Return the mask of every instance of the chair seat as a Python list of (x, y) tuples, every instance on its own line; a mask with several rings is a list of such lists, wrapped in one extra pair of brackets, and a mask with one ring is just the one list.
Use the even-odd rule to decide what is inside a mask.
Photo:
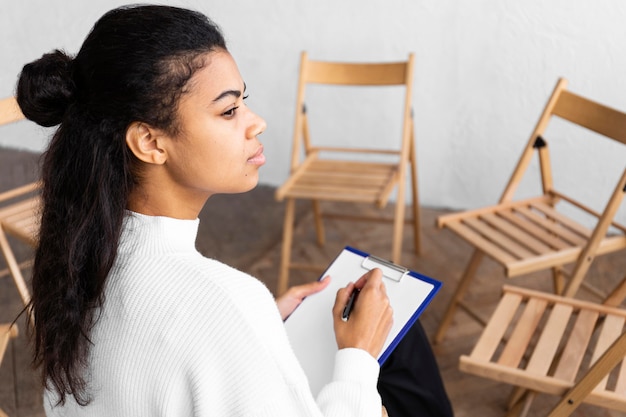
[(26, 243), (32, 246), (36, 246), (37, 235), (39, 228), (39, 212), (41, 201), (39, 196), (35, 196), (8, 206), (0, 208), (0, 224), (5, 232), (11, 235), (18, 237)]
[(309, 198), (332, 201), (344, 201), (364, 203), (373, 203), (382, 208), (386, 205), (390, 194), (398, 179), (398, 163), (382, 163), (338, 160), (318, 159), (316, 154), (310, 156), (293, 174), (290, 180), (277, 190), (276, 195), (278, 199), (289, 198)]
[(293, 180), (277, 191), (277, 195), (280, 199), (285, 198), (303, 198), (336, 201), (373, 203), (381, 207), (385, 205), (398, 177), (398, 164), (377, 163), (334, 160), (322, 160), (315, 158), (310, 163), (301, 165), (300, 169), (293, 174)]
[[(543, 195), (534, 198), (487, 207), (476, 210), (455, 214), (441, 216), (438, 220), (439, 227), (448, 227), (484, 253), (490, 256), (503, 265), (509, 278), (515, 276), (573, 262), (577, 259), (592, 235), (592, 230), (557, 211), (553, 206), (557, 202), (552, 195)], [(596, 254), (603, 254), (626, 247), (626, 237), (623, 235), (607, 236), (601, 240)]]
[[(471, 354), (461, 356), (460, 367), (462, 371), (533, 390), (556, 395), (562, 395), (579, 381), (588, 369), (624, 332), (626, 317), (625, 310), (546, 293), (504, 285), (502, 298)], [(586, 398), (585, 402), (626, 412), (626, 367), (622, 361), (615, 369), (596, 386)]]

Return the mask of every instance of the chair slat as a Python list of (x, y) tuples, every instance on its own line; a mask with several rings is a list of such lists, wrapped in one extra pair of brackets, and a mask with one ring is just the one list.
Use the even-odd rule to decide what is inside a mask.
[(502, 211), (510, 210), (514, 207), (521, 205), (528, 205), (534, 202), (545, 202), (552, 201), (553, 197), (549, 195), (540, 195), (542, 196), (533, 197), (528, 199), (516, 201), (511, 201), (496, 205), (489, 206), (467, 211), (442, 215), (437, 218), (437, 226), (442, 227), (446, 226), (448, 222), (456, 221), (471, 217), (479, 217), (489, 213), (498, 213)]
[(487, 254), (503, 263), (507, 263), (515, 261), (517, 259), (501, 249), (468, 227), (458, 221), (448, 222), (447, 226), (463, 237), (471, 243), (478, 247)]
[(489, 240), (505, 250), (519, 259), (530, 257), (534, 255), (534, 254), (522, 246), (509, 239), (507, 235), (502, 233), (500, 230), (483, 222), (476, 218), (468, 218), (463, 222), (466, 224)]
[(557, 223), (550, 220), (525, 207), (520, 207), (515, 209), (517, 211), (549, 232), (554, 234), (571, 245), (582, 246), (586, 243), (586, 239), (585, 239), (563, 227)]
[(527, 371), (543, 375), (547, 375), (556, 353), (562, 339), (573, 310), (572, 306), (557, 304), (553, 308), (536, 345), (533, 353), (526, 368)]
[(373, 148), (362, 148), (344, 147), (322, 146), (312, 146), (311, 150), (323, 152), (341, 153), (348, 154), (366, 154), (397, 155), (401, 155), (401, 151), (393, 149)]
[[(607, 315), (604, 320), (598, 340), (591, 359), (591, 364), (595, 363), (614, 341), (623, 333), (625, 318), (613, 315)], [(598, 385), (595, 390), (605, 389), (608, 379), (608, 374)]]
[(498, 211), (498, 215), (513, 223), (542, 242), (548, 245), (555, 250), (562, 250), (570, 247), (567, 243), (559, 239), (534, 223), (523, 217), (516, 214), (511, 210)]
[(358, 175), (358, 173), (351, 174), (339, 173), (334, 176), (327, 173), (307, 173), (293, 186), (296, 187), (302, 184), (333, 184), (342, 185), (346, 187), (357, 187), (361, 186), (376, 187), (381, 187), (389, 181), (389, 174), (377, 175), (367, 174), (369, 175)]
[(475, 346), (471, 354), (471, 358), (481, 361), (488, 362), (493, 355), (504, 335), (522, 300), (522, 296), (514, 293), (504, 293), (504, 294), (493, 315), (491, 320), (485, 328), (479, 340)]
[(532, 298), (526, 304), (524, 310), (503, 351), (497, 363), (506, 366), (517, 367), (528, 347), (528, 345), (547, 306), (547, 301), (542, 299)]
[(586, 310), (582, 310), (577, 316), (576, 321), (560, 359), (554, 374), (555, 378), (570, 382), (574, 381), (579, 369), (591, 338), (595, 325), (599, 315), (598, 311)]
[(354, 192), (359, 193), (365, 190), (369, 193), (369, 190), (381, 190), (384, 186), (386, 182), (382, 181), (365, 181), (361, 179), (351, 182), (350, 180), (342, 178), (340, 179), (335, 179), (331, 181), (325, 181), (319, 178), (309, 178), (307, 177), (293, 186), (292, 189), (298, 189), (303, 190), (319, 188), (324, 189), (335, 189), (339, 192)]
[(327, 160), (319, 159), (314, 162), (310, 168), (312, 170), (326, 171), (329, 169), (336, 169), (342, 171), (351, 171), (362, 172), (373, 171), (371, 172), (380, 171), (386, 172), (390, 170), (397, 169), (397, 164), (366, 162), (339, 160)]
[(568, 217), (557, 211), (553, 208), (548, 205), (540, 202), (530, 204), (532, 207), (543, 212), (547, 216), (556, 219), (560, 223), (587, 239), (591, 237), (592, 231), (588, 228), (576, 222)]
[(326, 199), (332, 201), (349, 201), (350, 198), (358, 199), (358, 201), (374, 202), (378, 194), (375, 190), (353, 190), (349, 193), (345, 192), (345, 188), (340, 188), (324, 187), (324, 189), (318, 188), (310, 188), (303, 186), (292, 189), (286, 197), (304, 198), (305, 195), (309, 194), (311, 199)]
[(553, 249), (535, 238), (524, 230), (509, 222), (497, 214), (490, 213), (481, 216), (486, 222), (496, 227), (523, 245), (535, 252), (535, 254), (543, 254), (553, 252)]
[(343, 194), (335, 196), (338, 198), (344, 197), (348, 195), (374, 198), (378, 193), (378, 189), (361, 189), (349, 190), (344, 187), (336, 187), (329, 185), (322, 187), (308, 187), (305, 185), (303, 185), (293, 189), (289, 194), (289, 196), (295, 196), (298, 192), (305, 193), (309, 192), (313, 195), (323, 195), (330, 194), (332, 198), (333, 194)]
[(285, 198), (287, 193), (299, 179), (301, 177), (305, 174), (307, 170), (316, 160), (318, 156), (318, 152), (312, 152), (307, 156), (305, 160), (300, 163), (295, 170), (284, 184), (277, 189), (275, 193), (275, 198), (280, 201)]

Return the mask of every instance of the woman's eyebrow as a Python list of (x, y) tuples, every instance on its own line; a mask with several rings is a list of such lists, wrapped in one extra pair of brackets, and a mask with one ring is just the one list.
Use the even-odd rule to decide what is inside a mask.
[[(242, 92), (238, 90), (226, 90), (217, 96), (213, 101), (214, 102), (220, 101), (222, 99), (226, 97), (231, 96), (237, 98), (239, 98), (242, 94)], [(245, 83), (244, 82), (244, 87), (243, 92), (245, 93), (247, 87)]]

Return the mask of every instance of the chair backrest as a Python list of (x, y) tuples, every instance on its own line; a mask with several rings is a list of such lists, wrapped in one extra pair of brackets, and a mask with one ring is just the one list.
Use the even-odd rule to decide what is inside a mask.
[[(404, 96), (402, 136), (395, 150), (388, 153), (400, 154), (404, 159), (408, 158), (413, 126), (412, 125), (411, 102), (413, 83), (414, 54), (410, 53), (406, 61), (396, 62), (358, 63), (309, 60), (307, 52), (302, 51), (296, 105), (296, 114), (292, 152), (292, 170), (300, 164), (300, 143), (303, 139), (306, 154), (313, 150), (346, 151), (355, 151), (355, 149), (343, 147), (313, 147), (309, 137), (305, 103), (307, 86), (311, 84), (339, 86), (405, 86)], [(386, 153), (379, 150), (371, 150), (375, 152)], [(364, 149), (356, 149), (358, 153)]]
[(9, 98), (0, 99), (0, 126), (15, 122), (24, 119), (24, 116), (21, 111), (14, 97), (7, 97)]

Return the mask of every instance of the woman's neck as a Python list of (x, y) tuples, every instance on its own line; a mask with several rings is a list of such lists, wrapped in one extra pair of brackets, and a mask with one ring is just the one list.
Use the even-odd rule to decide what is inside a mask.
[(174, 218), (191, 220), (197, 218), (200, 212), (209, 196), (202, 195), (186, 192), (182, 192), (182, 190), (165, 186), (151, 186), (147, 184), (137, 185), (131, 192), (128, 201), (128, 209), (141, 214), (152, 216), (162, 216)]

